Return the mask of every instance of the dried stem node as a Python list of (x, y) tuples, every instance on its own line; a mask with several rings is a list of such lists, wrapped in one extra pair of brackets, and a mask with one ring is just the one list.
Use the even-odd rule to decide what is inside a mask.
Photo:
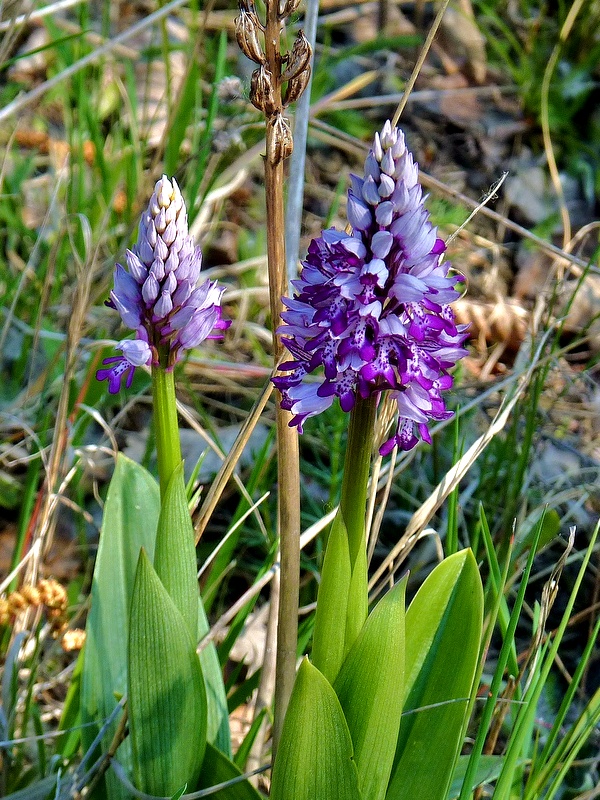
[(300, 0), (279, 0), (278, 7), (278, 16), (281, 21), (286, 18), (293, 13), (298, 7), (300, 3)]

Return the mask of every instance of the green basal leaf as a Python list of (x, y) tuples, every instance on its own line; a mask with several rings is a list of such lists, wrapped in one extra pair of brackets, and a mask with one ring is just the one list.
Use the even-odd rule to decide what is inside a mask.
[[(152, 557), (159, 511), (159, 488), (153, 477), (138, 464), (119, 454), (113, 476), (108, 490), (91, 590), (91, 607), (86, 624), (86, 643), (82, 678), (81, 709), (82, 723), (96, 723), (98, 727), (94, 725), (82, 728), (81, 734), (84, 751), (90, 746), (99, 730), (99, 726), (114, 710), (117, 703), (116, 696), (125, 695), (127, 687), (127, 664), (128, 620), (136, 568), (141, 546)], [(107, 797), (111, 800), (126, 799), (128, 794), (110, 770), (105, 776)], [(127, 737), (118, 749), (118, 758), (127, 770), (131, 767), (131, 742)], [(111, 743), (119, 719), (107, 731), (101, 748), (105, 751)]]
[(477, 669), (482, 628), (483, 590), (476, 562), (470, 550), (463, 550), (448, 557), (430, 574), (415, 597), (406, 614), (406, 697), (392, 776), (386, 799), (394, 800), (445, 800), (463, 738), (470, 708), (475, 674)]
[[(230, 781), (238, 779), (242, 774), (237, 766), (228, 759), (225, 755), (212, 745), (208, 744), (206, 750), (202, 766), (198, 789), (206, 789)], [(211, 799), (218, 800), (262, 800), (262, 795), (245, 779), (236, 782), (210, 795)]]
[(128, 707), (133, 756), (133, 774), (138, 788), (147, 793), (160, 796), (171, 796), (185, 784), (192, 786), (197, 783), (206, 745), (207, 715), (206, 694), (200, 664), (188, 626), (158, 577), (143, 549), (140, 554), (131, 604), (129, 643)]
[(312, 658), (314, 665), (331, 684), (335, 680), (346, 654), (345, 643), (345, 627), (340, 621), (346, 620), (351, 579), (351, 568), (347, 534), (341, 513), (337, 512), (329, 536), (322, 571), (321, 582), (319, 587), (313, 639)]
[(384, 596), (371, 613), (340, 671), (334, 685), (348, 725), (354, 748), (361, 795), (364, 800), (383, 800), (392, 769), (400, 725), (403, 698), (405, 629), (405, 615), (404, 600), (406, 580), (403, 580)]
[(332, 687), (318, 669), (305, 659), (300, 666), (286, 715), (272, 776), (270, 800), (362, 800), (358, 787), (358, 773), (353, 757), (353, 748), (348, 726), (338, 699)]
[(163, 497), (157, 531), (154, 561), (154, 567), (162, 583), (180, 612), (190, 632), (190, 635), (195, 641), (198, 633), (198, 599), (199, 595), (194, 532), (188, 506), (183, 473), (183, 461), (172, 474)]

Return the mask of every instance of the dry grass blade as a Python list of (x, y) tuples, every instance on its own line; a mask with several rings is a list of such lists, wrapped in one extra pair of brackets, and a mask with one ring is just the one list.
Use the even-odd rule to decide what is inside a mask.
[[(370, 580), (369, 586), (377, 596), (384, 584), (406, 558), (422, 535), (424, 528), (452, 491), (456, 487), (491, 441), (505, 426), (515, 405), (529, 384), (531, 378), (538, 365), (541, 353), (552, 330), (552, 328), (544, 333), (529, 366), (520, 377), (511, 396), (506, 397), (487, 431), (478, 438), (469, 449), (448, 472), (429, 497), (412, 516), (403, 535), (383, 561)], [(379, 583), (383, 577), (383, 582)]]
[(140, 32), (165, 17), (180, 6), (184, 4), (185, 0), (171, 0), (171, 2), (158, 9), (96, 49), (69, 66), (50, 79), (43, 82), (27, 93), (18, 97), (0, 109), (0, 121), (15, 115), (42, 97), (50, 90), (68, 78), (76, 74), (87, 66), (95, 62), (105, 55), (114, 51), (119, 45), (133, 37)]
[[(72, 249), (77, 265), (77, 284), (74, 295), (68, 331), (64, 375), (58, 406), (48, 467), (43, 488), (44, 498), (40, 513), (39, 521), (35, 528), (34, 544), (39, 539), (42, 543), (29, 563), (25, 576), (25, 582), (33, 583), (37, 582), (40, 561), (48, 551), (52, 542), (54, 527), (54, 512), (60, 491), (55, 495), (56, 489), (63, 467), (63, 461), (68, 442), (68, 413), (70, 401), (71, 383), (79, 355), (79, 346), (84, 328), (97, 252), (91, 248), (91, 230), (88, 219), (83, 215), (76, 215), (80, 223), (86, 250), (85, 260), (79, 257), (74, 243)], [(73, 233), (68, 229), (68, 233), (71, 238)]]
[[(266, 586), (280, 569), (280, 565), (278, 561), (242, 595), (218, 620), (213, 626), (210, 631), (201, 641), (198, 647), (199, 651), (205, 648), (208, 643), (216, 638), (224, 631), (240, 610)], [(339, 508), (335, 508), (304, 531), (300, 539), (300, 550), (304, 549), (308, 544), (332, 522)]]
[(449, 2), (449, 0), (444, 0), (439, 8), (435, 18), (429, 31), (425, 42), (413, 69), (411, 76), (405, 88), (404, 94), (392, 118), (392, 125), (396, 126), (403, 111), (430, 49)]
[(230, 479), (243, 450), (262, 413), (273, 390), (273, 385), (269, 379), (242, 427), (231, 450), (225, 459), (207, 494), (198, 514), (198, 518), (195, 524), (196, 544), (200, 539), (225, 487)]

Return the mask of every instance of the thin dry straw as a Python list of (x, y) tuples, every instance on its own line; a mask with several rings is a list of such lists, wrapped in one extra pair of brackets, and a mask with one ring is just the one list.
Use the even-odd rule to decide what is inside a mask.
[(404, 95), (397, 108), (392, 119), (392, 126), (396, 126), (422, 67), (436, 34), (444, 14), (449, 3), (449, 0), (444, 0), (435, 18), (422, 49), (420, 53), (410, 78), (405, 88)]
[(4, 20), (0, 24), (0, 31), (7, 31), (14, 27), (30, 21), (35, 21), (49, 15), (76, 5), (84, 4), (85, 0), (58, 0), (58, 2), (52, 3), (39, 9), (35, 10)]
[(45, 93), (65, 80), (112, 51), (119, 45), (128, 40), (166, 16), (179, 7), (185, 4), (186, 0), (173, 0), (171, 2), (140, 20), (140, 21), (102, 45), (60, 72), (52, 78), (42, 83), (27, 93), (18, 97), (0, 110), (0, 121), (5, 119), (15, 114), (42, 97)]

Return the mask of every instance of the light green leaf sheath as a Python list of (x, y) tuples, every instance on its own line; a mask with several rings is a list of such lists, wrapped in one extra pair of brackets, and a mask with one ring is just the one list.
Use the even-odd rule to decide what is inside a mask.
[(351, 567), (347, 533), (341, 512), (339, 510), (334, 519), (328, 541), (323, 564), (321, 582), (319, 587), (313, 639), (312, 658), (313, 664), (326, 678), (331, 684), (335, 680), (346, 654), (346, 636), (344, 620), (346, 620), (351, 580)]
[(271, 800), (361, 800), (358, 784), (358, 778), (350, 735), (339, 701), (332, 687), (319, 671), (306, 658), (299, 669), (287, 712), (272, 777)]
[(173, 471), (162, 500), (155, 549), (154, 566), (163, 585), (179, 610), (190, 632), (190, 636), (195, 640), (198, 632), (198, 599), (199, 593), (194, 532), (188, 506), (183, 473), (183, 461)]
[(347, 721), (354, 747), (361, 794), (364, 800), (383, 800), (392, 768), (400, 724), (404, 689), (405, 608), (404, 603), (406, 580), (403, 580), (384, 596), (369, 616), (359, 636), (344, 663), (334, 685)]
[(206, 746), (207, 715), (206, 694), (199, 660), (187, 626), (142, 549), (140, 555), (133, 593), (130, 621), (129, 654), (128, 705), (133, 754), (135, 783), (140, 790), (157, 796), (171, 796), (183, 786), (193, 787), (197, 782)]

